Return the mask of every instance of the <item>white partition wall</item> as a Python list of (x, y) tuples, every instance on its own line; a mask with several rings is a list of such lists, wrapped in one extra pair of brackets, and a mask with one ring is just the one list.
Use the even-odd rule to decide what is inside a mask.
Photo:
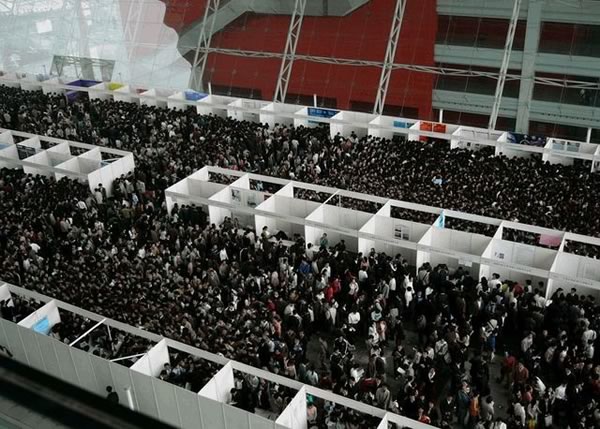
[(269, 103), (260, 109), (259, 118), (259, 122), (268, 124), (271, 129), (277, 124), (289, 126), (294, 124), (294, 119), (291, 117), (281, 115), (293, 115), (298, 109), (298, 105), (279, 103)]
[(170, 364), (170, 360), (167, 343), (165, 339), (156, 344), (143, 356), (134, 363), (131, 367), (131, 370), (155, 377), (159, 377), (161, 373), (164, 369), (166, 364)]
[(370, 124), (378, 115), (365, 113), (344, 111), (341, 111), (331, 118), (348, 122), (346, 123), (332, 123), (330, 126), (330, 132), (332, 139), (338, 134), (344, 137), (348, 137), (353, 133), (360, 137), (368, 135), (369, 128), (364, 124)]
[[(96, 189), (102, 183), (108, 195), (112, 195), (112, 183), (116, 178), (134, 171), (135, 167), (133, 154), (129, 152), (43, 136), (37, 136), (27, 133), (0, 129), (0, 167), (5, 166), (12, 168), (22, 168), (26, 174), (43, 175), (59, 179), (66, 177), (87, 183), (92, 191)], [(14, 145), (13, 136), (28, 138)], [(42, 149), (42, 140), (48, 149)], [(80, 155), (76, 156), (72, 153), (78, 153), (84, 150)]]
[[(232, 107), (227, 112), (227, 116), (240, 121), (247, 121), (257, 123), (262, 123), (260, 114), (255, 111), (259, 111), (271, 103), (266, 102), (261, 100), (247, 99), (240, 98), (232, 102), (228, 106)], [(241, 110), (233, 109), (238, 106)]]
[(175, 92), (171, 90), (157, 89), (148, 89), (150, 90), (140, 93), (140, 103), (143, 105), (153, 106), (160, 107), (167, 107), (167, 101), (164, 99), (167, 98)]
[(144, 90), (136, 88), (130, 85), (126, 85), (122, 87), (115, 90), (113, 96), (113, 100), (120, 102), (125, 102), (139, 104), (140, 102), (140, 93), (145, 91)]
[(197, 110), (198, 114), (212, 114), (223, 118), (227, 117), (228, 111), (228, 105), (237, 99), (232, 97), (217, 95), (209, 95), (198, 101)]
[(58, 77), (53, 77), (42, 82), (42, 90), (44, 94), (61, 94), (65, 92), (65, 89), (60, 87), (65, 84), (62, 79)]
[[(569, 141), (565, 149), (551, 149), (524, 144), (508, 143), (510, 134), (512, 140), (516, 134), (495, 130), (488, 131), (478, 128), (387, 116), (376, 116), (357, 112), (315, 107), (273, 103), (263, 100), (251, 100), (215, 95), (209, 95), (199, 100), (198, 95), (205, 96), (196, 92), (191, 99), (186, 96), (182, 100), (175, 96), (172, 101), (181, 105), (196, 105), (192, 101), (198, 101), (197, 111), (201, 114), (214, 114), (224, 117), (228, 115), (238, 119), (266, 123), (272, 128), (275, 123), (290, 125), (313, 127), (319, 124), (332, 124), (334, 130), (360, 131), (365, 130), (374, 137), (391, 138), (397, 134), (408, 135), (410, 140), (434, 138), (453, 142), (453, 147), (465, 147), (475, 149), (484, 145), (494, 146), (497, 155), (516, 156), (529, 156), (536, 153), (545, 155), (551, 162), (570, 163), (575, 158), (592, 160), (592, 171), (596, 171), (600, 166), (600, 152), (597, 144)], [(143, 91), (130, 87), (116, 88), (114, 83), (101, 83), (92, 88), (78, 87), (76, 92), (87, 92), (91, 98), (113, 98), (118, 101), (139, 102), (146, 105), (167, 107), (167, 98), (179, 91), (170, 89), (153, 88)], [(27, 89), (41, 85), (43, 93), (63, 93), (68, 85), (58, 78), (51, 78), (38, 83), (34, 81), (37, 77), (5, 73), (3, 77), (0, 71), (0, 84)], [(191, 91), (182, 89), (183, 95)], [(333, 119), (338, 112), (343, 114)], [(459, 128), (463, 129), (456, 133)]]
[(399, 118), (381, 115), (375, 118), (369, 122), (368, 134), (375, 137), (390, 139), (394, 137), (394, 135), (402, 135), (406, 136), (410, 127), (411, 127), (415, 124), (416, 120), (413, 119)]
[(50, 301), (39, 309), (34, 312), (19, 322), (18, 325), (27, 328), (34, 330), (36, 332), (46, 335), (51, 331), (52, 327), (60, 322), (61, 318), (55, 301)]
[(303, 107), (299, 109), (296, 105), (296, 115), (303, 117), (294, 118), (294, 126), (298, 127), (300, 126), (313, 128), (317, 126), (322, 123), (326, 123), (330, 121), (324, 121), (324, 119), (329, 119), (334, 117), (339, 111), (334, 109), (321, 108), (313, 107)]
[(455, 149), (458, 148), (463, 149), (478, 150), (488, 145), (481, 143), (476, 143), (476, 141), (484, 141), (489, 140), (491, 145), (498, 140), (503, 134), (502, 132), (498, 131), (466, 126), (459, 126), (452, 134), (451, 145), (451, 149)]
[[(584, 278), (581, 269), (573, 277), (568, 273), (561, 272), (563, 264), (555, 262), (559, 251), (545, 247), (568, 237), (594, 245), (600, 244), (600, 240), (523, 224), (400, 201), (371, 196), (315, 185), (212, 167), (204, 168), (167, 189), (165, 193), (169, 210), (175, 204), (195, 204), (208, 211), (211, 223), (220, 224), (227, 217), (237, 218), (242, 225), (250, 225), (259, 235), (265, 225), (272, 235), (282, 230), (290, 238), (295, 234), (303, 234), (306, 242), (319, 246), (324, 233), (330, 246), (334, 246), (344, 239), (348, 250), (366, 253), (373, 249), (391, 256), (400, 255), (412, 265), (419, 267), (425, 262), (448, 265), (450, 269), (465, 267), (474, 276), (490, 277), (492, 273), (498, 273), (505, 279), (522, 282), (527, 280), (548, 285), (559, 278), (577, 281), (579, 285), (595, 286), (594, 280)], [(505, 227), (526, 233), (539, 235), (539, 244), (533, 245), (503, 240)], [(250, 182), (276, 183), (283, 186), (274, 195), (250, 189)], [(211, 182), (211, 174), (235, 176), (237, 180), (229, 185)], [(344, 207), (351, 200), (358, 200), (357, 207), (380, 207), (376, 214)], [(421, 212), (414, 218), (422, 220), (418, 222), (400, 218), (411, 216), (410, 211)], [(476, 223), (482, 224), (481, 234), (470, 232)], [(434, 216), (439, 218), (431, 223), (420, 223)], [(590, 266), (584, 270), (591, 273), (594, 268)], [(571, 257), (561, 256), (559, 262)], [(488, 236), (494, 230), (493, 238)]]
[(276, 422), (284, 427), (292, 429), (308, 429), (307, 412), (307, 397), (306, 388), (301, 388), (280, 415)]
[(11, 307), (13, 306), (12, 297), (8, 285), (0, 283), (0, 302), (7, 301), (6, 305)]

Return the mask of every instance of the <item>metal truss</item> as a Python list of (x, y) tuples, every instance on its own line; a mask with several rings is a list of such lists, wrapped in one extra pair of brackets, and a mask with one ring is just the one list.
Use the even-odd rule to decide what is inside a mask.
[(522, 0), (515, 0), (511, 19), (506, 39), (502, 61), (499, 75), (497, 80), (497, 84), (491, 113), (488, 126), (489, 129), (495, 129), (500, 107), (508, 69), (510, 61), (510, 55), (511, 55), (514, 38), (518, 22)]
[(128, 51), (128, 58), (130, 62), (133, 56), (136, 46), (136, 40), (141, 20), (145, 9), (142, 5), (137, 2), (132, 0), (129, 5), (128, 12), (126, 18), (127, 19), (124, 31), (124, 35), (125, 41), (129, 43)]
[(406, 0), (396, 0), (396, 5), (387, 47), (376, 98), (374, 109), (374, 113), (379, 114), (383, 113), (386, 98), (390, 80), (393, 69), (403, 18), (406, 5)]
[(293, 13), (291, 19), (286, 42), (285, 51), (282, 59), (280, 71), (278, 77), (274, 99), (275, 102), (284, 103), (290, 79), (297, 46), (301, 30), (306, 4), (306, 0), (296, 0)]
[[(472, 77), (484, 77), (492, 79), (498, 79), (499, 73), (466, 69), (462, 69), (439, 66), (430, 66), (395, 63), (391, 65), (393, 70), (405, 70), (424, 73), (449, 76)], [(296, 54), (294, 59), (324, 64), (382, 68), (384, 62), (317, 56)], [(207, 53), (216, 53), (225, 55), (254, 58), (283, 58), (283, 53), (247, 50), (220, 48), (200, 48), (200, 51)], [(535, 82), (540, 84), (564, 88), (587, 89), (598, 89), (598, 83), (565, 79), (535, 77)], [(520, 74), (512, 74), (506, 73), (506, 81), (521, 80)]]
[(194, 58), (192, 66), (189, 85), (191, 89), (202, 90), (203, 85), (202, 80), (204, 73), (209, 52), (206, 49), (210, 47), (217, 12), (220, 6), (220, 0), (208, 0), (207, 2), (202, 24), (197, 45), (196, 45)]
[(12, 15), (13, 9), (15, 5), (15, 0), (0, 0), (0, 15)]

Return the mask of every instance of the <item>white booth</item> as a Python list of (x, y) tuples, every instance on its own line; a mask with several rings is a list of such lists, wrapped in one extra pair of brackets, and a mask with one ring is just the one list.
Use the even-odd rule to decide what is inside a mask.
[(294, 119), (286, 116), (281, 116), (281, 114), (286, 115), (291, 115), (298, 111), (298, 105), (281, 103), (272, 103), (267, 104), (260, 109), (259, 119), (261, 123), (267, 123), (271, 129), (277, 124), (280, 124), (290, 126), (294, 124)]
[(347, 122), (346, 124), (342, 124), (330, 123), (330, 134), (333, 139), (338, 133), (343, 137), (347, 137), (354, 133), (360, 138), (369, 134), (369, 128), (364, 124), (368, 124), (377, 117), (377, 115), (365, 113), (346, 111), (340, 111), (331, 118)]
[(196, 107), (198, 114), (207, 115), (212, 114), (224, 118), (226, 118), (228, 114), (227, 106), (231, 103), (237, 100), (237, 98), (228, 96), (214, 95), (211, 94), (199, 100)]
[(321, 119), (326, 118), (331, 118), (338, 114), (339, 110), (325, 108), (309, 107), (303, 107), (298, 110), (298, 106), (296, 106), (296, 115), (300, 115), (304, 117), (298, 118), (294, 118), (294, 127), (300, 127), (300, 126), (313, 128), (318, 126), (319, 124), (324, 123)]
[(165, 99), (172, 95), (176, 91), (165, 89), (150, 89), (145, 91), (140, 94), (140, 103), (143, 105), (159, 107), (163, 108), (167, 106), (167, 101), (163, 99)]
[[(247, 121), (257, 123), (262, 123), (260, 114), (254, 111), (256, 110), (260, 110), (272, 103), (261, 100), (247, 99), (240, 98), (230, 103), (229, 104), (230, 109), (227, 110), (227, 116), (235, 119), (239, 121)], [(241, 108), (242, 110), (235, 109), (235, 107)]]
[[(372, 136), (388, 139), (392, 139), (396, 135), (401, 135), (406, 136), (410, 127), (411, 127), (415, 124), (416, 120), (413, 119), (401, 118), (381, 115), (376, 117), (369, 122), (368, 134)], [(379, 127), (385, 127), (389, 129), (383, 129)]]
[(495, 143), (502, 135), (503, 133), (499, 131), (491, 130), (480, 128), (464, 126), (459, 126), (452, 134), (451, 145), (451, 149), (455, 149), (458, 148), (463, 149), (478, 150), (489, 145), (486, 145), (475, 142), (478, 140), (482, 141), (489, 140), (491, 145)]

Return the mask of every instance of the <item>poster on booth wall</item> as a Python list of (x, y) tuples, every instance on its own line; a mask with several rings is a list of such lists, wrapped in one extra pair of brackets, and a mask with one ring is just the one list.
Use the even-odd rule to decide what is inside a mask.
[(539, 136), (508, 132), (507, 142), (509, 143), (527, 145), (539, 147), (544, 147), (546, 143), (547, 139), (545, 136)]
[[(433, 124), (430, 122), (421, 122), (420, 126), (420, 130), (423, 131), (433, 131)], [(423, 142), (427, 142), (428, 138), (429, 137), (424, 136), (420, 136), (419, 140)]]

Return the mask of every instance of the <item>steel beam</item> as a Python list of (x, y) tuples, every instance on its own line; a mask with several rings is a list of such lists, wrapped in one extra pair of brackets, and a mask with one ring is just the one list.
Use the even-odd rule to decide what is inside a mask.
[[(391, 65), (393, 70), (406, 70), (424, 73), (452, 76), (473, 77), (484, 77), (492, 79), (498, 79), (498, 73), (482, 71), (444, 67), (395, 63)], [(352, 59), (296, 54), (294, 59), (324, 64), (354, 66), (361, 67), (374, 67), (381, 68), (384, 64), (379, 61), (360, 60)], [(217, 53), (225, 55), (254, 58), (283, 58), (284, 54), (276, 52), (258, 51), (236, 49), (220, 48), (200, 48), (201, 52), (212, 53)], [(582, 89), (598, 89), (597, 83), (568, 79), (564, 79), (540, 77), (535, 77), (535, 82), (540, 84), (558, 87)], [(521, 76), (518, 74), (512, 74), (506, 73), (506, 81), (520, 80)]]
[(204, 73), (209, 52), (205, 49), (210, 47), (217, 12), (220, 6), (220, 0), (208, 0), (207, 2), (202, 24), (197, 44), (195, 50), (194, 59), (192, 64), (189, 87), (195, 90), (202, 90), (203, 84), (202, 80)]
[(490, 130), (495, 129), (500, 107), (508, 69), (515, 34), (518, 23), (522, 0), (515, 0), (511, 19), (506, 39), (503, 58), (499, 74), (494, 98), (494, 102), (490, 116), (488, 127)]
[(285, 48), (277, 81), (274, 97), (274, 102), (284, 103), (286, 96), (290, 78), (296, 53), (297, 46), (301, 30), (306, 4), (306, 0), (295, 0), (295, 4), (288, 31)]
[(527, 18), (527, 25), (523, 53), (523, 61), (521, 69), (521, 77), (518, 102), (518, 110), (516, 118), (516, 132), (528, 133), (529, 129), (530, 109), (535, 83), (535, 67), (538, 50), (540, 35), (544, 0), (529, 0)]
[(392, 21), (392, 25), (389, 37), (384, 61), (381, 73), (374, 109), (374, 113), (381, 115), (384, 109), (387, 93), (395, 59), (401, 29), (404, 13), (406, 6), (406, 0), (396, 0), (396, 5)]

